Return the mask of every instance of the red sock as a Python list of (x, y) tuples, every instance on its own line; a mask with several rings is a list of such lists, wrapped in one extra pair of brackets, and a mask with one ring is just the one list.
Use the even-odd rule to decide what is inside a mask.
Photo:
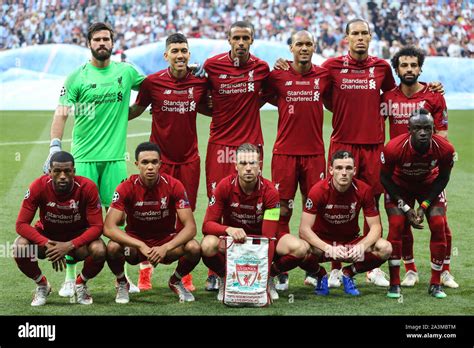
[(84, 265), (82, 270), (82, 274), (85, 278), (86, 279), (91, 279), (98, 275), (103, 268), (105, 261), (104, 259), (96, 260), (94, 260), (92, 256), (88, 256), (84, 261)]
[(288, 271), (297, 267), (303, 260), (303, 258), (298, 258), (290, 254), (289, 254), (279, 257), (273, 264), (271, 268), (270, 275), (272, 277), (276, 276), (281, 273)]
[(364, 261), (360, 262), (357, 262), (353, 264), (356, 272), (354, 273), (360, 273), (369, 271), (375, 268), (377, 268), (385, 262), (380, 257), (376, 255), (371, 252), (365, 252), (364, 255)]
[(319, 264), (319, 260), (317, 256), (311, 253), (305, 257), (300, 263), (299, 267), (308, 272), (309, 273), (316, 273), (318, 272), (320, 268)]
[(225, 276), (225, 272), (226, 264), (225, 255), (217, 251), (216, 255), (212, 256), (213, 257), (202, 256), (202, 259), (205, 265), (214, 272), (220, 277), (224, 277)]
[(39, 285), (46, 285), (47, 283), (47, 279), (43, 274), (39, 280), (35, 280), (36, 284)]
[(355, 274), (357, 272), (354, 272), (353, 268), (353, 264), (349, 265), (348, 265), (342, 268), (342, 270), (341, 270), (343, 274), (352, 278)]
[(23, 273), (29, 278), (35, 280), (39, 278), (42, 273), (39, 267), (38, 262), (39, 261), (34, 261), (29, 257), (15, 257), (14, 259), (22, 273)]
[(446, 271), (450, 272), (450, 263), (451, 253), (452, 243), (451, 245), (452, 239), (452, 235), (451, 231), (447, 222), (447, 217), (445, 217), (445, 225), (446, 245), (446, 254), (444, 262), (442, 271)]
[(317, 278), (321, 278), (327, 274), (327, 273), (324, 267), (320, 265), (319, 264), (319, 269), (315, 274)]
[(83, 277), (82, 273), (80, 274), (76, 277), (75, 283), (76, 285), (85, 284), (87, 280)]
[(187, 259), (187, 258), (183, 256), (179, 258), (177, 267), (176, 268), (175, 273), (179, 274), (182, 278), (183, 277), (191, 272), (196, 266), (199, 262), (201, 258), (197, 258), (197, 260), (192, 261)]
[(118, 276), (124, 274), (124, 271), (125, 257), (120, 257), (116, 259), (107, 259), (107, 263), (110, 269), (114, 275)]
[(390, 259), (388, 262), (389, 266), (390, 281), (390, 285), (400, 285), (400, 260), (394, 260)]
[(445, 224), (445, 220), (443, 216), (432, 216), (428, 217), (428, 221), (431, 232), (430, 246), (432, 275), (430, 284), (440, 284), (440, 276), (445, 258), (446, 254), (446, 247)]
[(331, 270), (338, 269), (338, 270), (342, 268), (342, 263), (339, 261), (331, 261)]
[(414, 242), (413, 233), (410, 225), (405, 225), (402, 235), (402, 258), (404, 262), (406, 272), (410, 271), (417, 272), (416, 266), (414, 260), (414, 250), (413, 252)]
[(217, 274), (209, 268), (208, 269), (208, 277), (212, 275), (216, 275), (217, 277)]

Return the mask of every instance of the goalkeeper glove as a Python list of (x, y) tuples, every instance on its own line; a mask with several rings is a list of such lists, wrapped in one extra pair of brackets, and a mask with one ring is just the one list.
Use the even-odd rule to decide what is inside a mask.
[(53, 154), (62, 150), (61, 147), (61, 140), (57, 138), (55, 138), (51, 140), (49, 154), (43, 166), (43, 173), (46, 174), (49, 172), (50, 167), (50, 163), (51, 157)]

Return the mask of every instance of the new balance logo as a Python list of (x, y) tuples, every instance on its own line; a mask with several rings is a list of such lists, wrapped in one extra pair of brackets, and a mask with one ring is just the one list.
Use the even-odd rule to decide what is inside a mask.
[(239, 206), (239, 203), (233, 202), (230, 204), (231, 207), (236, 208)]
[(171, 94), (172, 91), (168, 89), (164, 91), (164, 92), (162, 93), (167, 95)]
[(294, 81), (286, 81), (285, 84), (285, 86), (292, 86), (293, 82)]
[(350, 69), (341, 69), (340, 73), (343, 74), (348, 73), (348, 70)]
[(219, 74), (219, 79), (226, 79), (227, 77), (227, 75), (225, 74), (221, 74), (220, 76)]

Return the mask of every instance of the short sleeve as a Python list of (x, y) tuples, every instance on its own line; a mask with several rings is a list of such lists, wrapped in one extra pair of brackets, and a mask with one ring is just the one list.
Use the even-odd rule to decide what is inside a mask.
[(81, 84), (80, 70), (77, 70), (68, 76), (62, 88), (61, 88), (59, 100), (59, 105), (64, 106), (73, 107), (77, 102), (79, 100)]
[(122, 211), (125, 211), (125, 206), (127, 198), (128, 191), (127, 186), (127, 182), (123, 182), (118, 186), (113, 194), (112, 200), (111, 207), (112, 208)]
[(176, 180), (174, 185), (173, 188), (173, 195), (175, 202), (176, 206), (176, 209), (186, 209), (191, 207), (190, 204), (188, 197), (183, 184), (178, 180)]

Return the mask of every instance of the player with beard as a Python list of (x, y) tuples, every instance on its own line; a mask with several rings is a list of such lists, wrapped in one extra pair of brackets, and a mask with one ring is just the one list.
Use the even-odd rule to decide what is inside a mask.
[[(408, 123), (412, 112), (422, 108), (428, 110), (434, 118), (434, 129), (436, 134), (447, 139), (448, 129), (448, 114), (445, 99), (441, 94), (430, 91), (426, 83), (418, 81), (425, 58), (423, 51), (414, 47), (404, 47), (393, 56), (391, 63), (401, 82), (399, 86), (383, 94), (381, 106), (381, 115), (389, 119), (390, 133), (390, 140), (397, 136), (408, 132)], [(409, 287), (414, 286), (419, 280), (417, 269), (414, 261), (413, 244), (413, 235), (410, 225), (406, 224), (401, 236), (401, 251), (398, 243), (394, 243), (394, 252), (389, 263), (390, 271), (392, 280), (399, 283), (399, 272), (400, 256), (404, 260), (406, 275), (400, 285)], [(446, 216), (445, 227), (447, 247), (441, 280), (441, 284), (455, 289), (459, 286), (450, 272), (451, 242), (452, 238), (451, 231), (448, 225)]]
[[(71, 151), (76, 161), (76, 170), (77, 174), (88, 178), (95, 182), (98, 187), (102, 204), (106, 209), (110, 206), (114, 191), (118, 184), (127, 177), (126, 163), (125, 159), (126, 151), (126, 136), (131, 89), (138, 90), (144, 78), (131, 64), (123, 62), (115, 62), (110, 59), (114, 42), (114, 32), (108, 24), (98, 22), (93, 24), (89, 27), (87, 37), (92, 56), (90, 61), (80, 66), (68, 76), (60, 94), (59, 102), (54, 115), (51, 127), (50, 153), (43, 169), (45, 173), (49, 171), (49, 160), (52, 154), (61, 150), (61, 141), (68, 116), (72, 114), (75, 118), (73, 131)], [(66, 280), (58, 294), (67, 297), (74, 295), (75, 261), (67, 257), (67, 269)]]
[[(454, 162), (454, 147), (445, 139), (439, 135), (433, 134), (434, 122), (432, 117), (426, 109), (420, 109), (413, 112), (409, 120), (409, 133), (400, 135), (391, 140), (384, 148), (381, 158), (382, 165), (381, 180), (387, 193), (385, 197), (385, 206), (389, 221), (389, 239), (392, 240), (395, 256), (402, 246), (400, 237), (405, 225), (409, 224), (418, 229), (423, 229), (422, 223), (426, 215), (431, 234), (430, 245), (431, 277), (429, 289), (429, 294), (437, 298), (447, 297), (441, 286), (441, 275), (446, 254), (446, 243), (445, 222), (446, 204), (443, 192), (450, 179), (450, 175)], [(396, 267), (391, 267), (391, 282), (387, 296), (393, 298), (400, 298), (400, 280), (396, 273), (392, 271)], [(415, 201), (419, 202), (419, 207), (415, 210)], [(392, 266), (395, 266), (396, 260), (392, 260)]]

